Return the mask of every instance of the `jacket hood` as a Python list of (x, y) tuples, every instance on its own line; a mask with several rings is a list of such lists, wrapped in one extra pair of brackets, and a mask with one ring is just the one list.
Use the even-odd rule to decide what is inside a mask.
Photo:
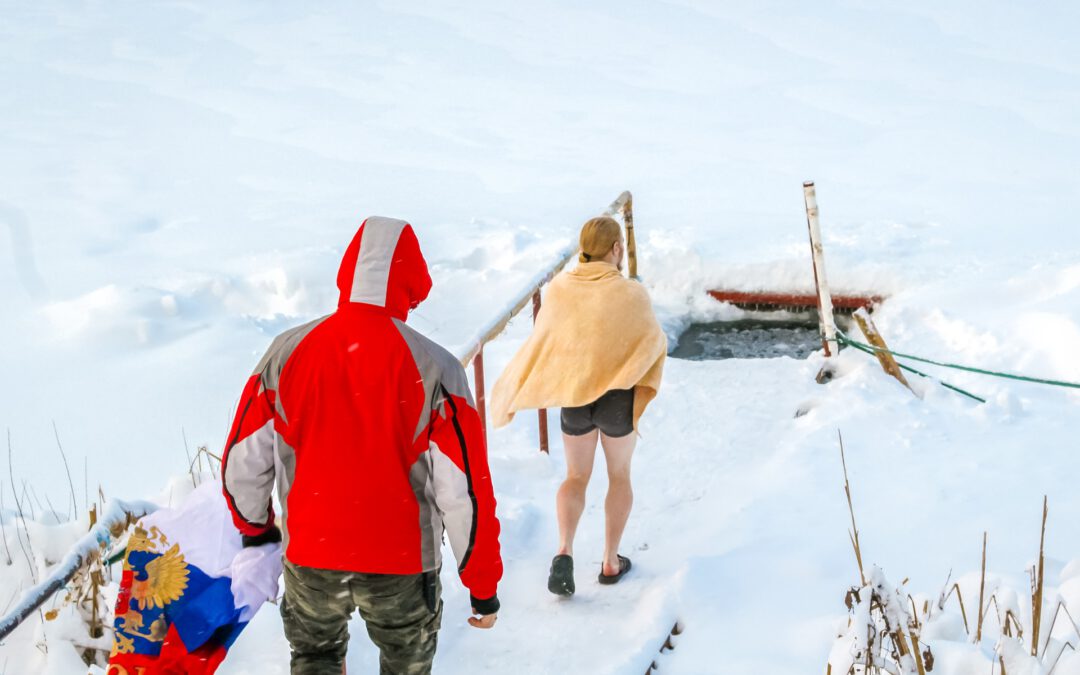
[(368, 305), (385, 309), (391, 315), (404, 321), (410, 311), (426, 299), (432, 286), (428, 268), (411, 225), (403, 220), (374, 216), (364, 221), (346, 250), (338, 273), (337, 284), (340, 292), (338, 308), (353, 304)]

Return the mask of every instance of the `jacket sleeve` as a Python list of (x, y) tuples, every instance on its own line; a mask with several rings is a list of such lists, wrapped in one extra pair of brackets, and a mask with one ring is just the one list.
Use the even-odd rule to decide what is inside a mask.
[(275, 475), (274, 456), (274, 407), (259, 371), (250, 377), (243, 391), (222, 457), (223, 490), (236, 527), (244, 536), (251, 537), (266, 533), (275, 524), (271, 498)]
[(500, 528), (496, 513), (496, 504), (488, 463), (484, 432), (470, 393), (464, 370), (454, 361), (455, 371), (444, 374), (433, 401), (433, 418), (430, 435), (435, 503), (442, 515), (449, 541), (459, 564), (458, 569), (462, 582), (470, 591), (474, 605), (482, 614), (498, 611), (497, 586), (503, 571), (498, 538)]

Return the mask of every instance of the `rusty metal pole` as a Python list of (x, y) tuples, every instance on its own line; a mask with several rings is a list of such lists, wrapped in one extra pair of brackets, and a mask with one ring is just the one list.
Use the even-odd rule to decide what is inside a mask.
[(628, 263), (628, 273), (630, 278), (638, 278), (637, 267), (636, 242), (634, 232), (632, 197), (629, 193), (622, 209), (622, 213), (626, 230), (626, 243)]
[[(542, 408), (538, 410), (539, 436), (540, 452), (549, 453), (549, 434), (547, 414), (547, 410)], [(541, 294), (539, 288), (534, 294), (532, 299), (533, 303), (533, 315), (534, 325), (541, 307)]]
[(831, 296), (825, 272), (823, 247), (821, 237), (818, 209), (814, 182), (808, 181), (803, 184), (805, 205), (807, 216), (815, 281), (818, 297), (819, 319), (825, 357), (833, 356), (833, 346), (836, 342), (836, 329)]
[(474, 385), (476, 397), (476, 404), (484, 436), (485, 446), (487, 439), (486, 412), (486, 399), (484, 381), (483, 350), (483, 345), (481, 345), (479, 350), (473, 360), (474, 372)]

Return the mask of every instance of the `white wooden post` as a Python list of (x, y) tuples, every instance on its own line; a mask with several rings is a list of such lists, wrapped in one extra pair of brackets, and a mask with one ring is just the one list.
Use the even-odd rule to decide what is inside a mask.
[(811, 180), (803, 183), (804, 196), (812, 254), (813, 266), (818, 298), (820, 328), (823, 340), (824, 353), (828, 357), (834, 354), (836, 342), (836, 328), (831, 295), (828, 284), (826, 274), (816, 198), (815, 185)]

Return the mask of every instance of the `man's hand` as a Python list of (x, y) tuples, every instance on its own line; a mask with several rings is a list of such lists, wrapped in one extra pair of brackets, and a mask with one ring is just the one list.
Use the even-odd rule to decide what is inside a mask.
[(489, 598), (483, 599), (470, 595), (471, 605), (472, 612), (474, 616), (468, 619), (469, 625), (478, 628), (485, 629), (489, 629), (493, 627), (497, 620), (497, 614), (500, 609), (500, 605), (497, 595), (493, 595)]
[[(490, 629), (494, 626), (497, 620), (497, 614), (489, 614), (487, 615), (475, 616), (468, 618), (468, 624), (476, 628)], [(473, 608), (474, 614), (478, 614), (477, 610)]]
[(280, 529), (277, 525), (273, 525), (259, 535), (242, 535), (242, 548), (257, 547), (267, 544), (278, 543), (282, 542), (282, 533)]

